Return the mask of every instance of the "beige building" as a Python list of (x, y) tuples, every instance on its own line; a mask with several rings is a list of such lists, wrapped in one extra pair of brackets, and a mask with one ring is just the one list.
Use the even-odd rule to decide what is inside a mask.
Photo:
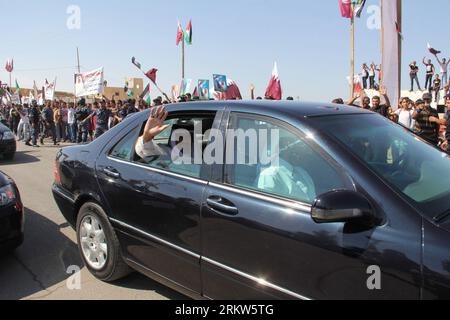
[(131, 98), (127, 94), (124, 89), (125, 87), (125, 83), (129, 83), (129, 88), (133, 93), (133, 99), (137, 99), (143, 92), (144, 88), (144, 80), (141, 78), (129, 78), (125, 80), (123, 87), (113, 87), (105, 86), (103, 94), (106, 98), (112, 100), (112, 99), (116, 100), (127, 100)]

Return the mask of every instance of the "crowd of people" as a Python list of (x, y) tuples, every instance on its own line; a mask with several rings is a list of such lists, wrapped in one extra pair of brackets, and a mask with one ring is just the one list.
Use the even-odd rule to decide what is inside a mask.
[[(76, 103), (57, 100), (53, 101), (47, 101), (44, 106), (39, 106), (36, 101), (32, 101), (31, 105), (26, 104), (20, 105), (11, 104), (0, 106), (0, 120), (10, 128), (16, 135), (19, 141), (23, 141), (28, 146), (38, 147), (45, 144), (45, 138), (51, 138), (55, 146), (62, 142), (75, 143), (86, 143), (97, 138), (132, 114), (146, 109), (150, 106), (141, 99), (137, 100), (117, 101), (105, 99), (91, 103), (87, 103), (85, 99), (81, 99)], [(152, 106), (156, 106), (170, 103), (158, 96), (153, 102)], [(179, 101), (186, 101), (191, 98), (190, 95), (180, 97)]]
[[(436, 109), (432, 108), (433, 95), (426, 91), (421, 99), (414, 101), (406, 97), (400, 98), (398, 107), (394, 112), (385, 88), (380, 88), (380, 96), (375, 96), (371, 99), (365, 95), (365, 90), (346, 103), (340, 98), (331, 101), (336, 104), (344, 104), (369, 110), (377, 113), (401, 125), (415, 133), (426, 141), (441, 148), (443, 151), (450, 152), (449, 142), (450, 140), (450, 94), (445, 95), (445, 102), (446, 112), (444, 118), (441, 119)], [(356, 100), (360, 100), (360, 105), (355, 104)], [(385, 104), (381, 103), (383, 97)]]
[[(150, 108), (173, 103), (186, 102), (199, 100), (199, 98), (190, 94), (186, 94), (173, 101), (158, 96), (150, 105), (141, 99), (122, 101), (109, 100), (105, 98), (92, 103), (87, 103), (85, 99), (80, 99), (77, 104), (73, 102), (55, 101), (47, 101), (44, 106), (39, 106), (35, 100), (30, 104), (16, 105), (11, 104), (0, 106), (0, 120), (9, 126), (16, 136), (28, 146), (38, 147), (45, 144), (45, 138), (51, 138), (55, 146), (62, 142), (77, 143), (86, 143), (92, 141), (133, 114)], [(344, 104), (373, 111), (413, 131), (425, 140), (449, 152), (450, 130), (450, 92), (445, 97), (447, 112), (444, 118), (440, 119), (436, 110), (431, 107), (433, 98), (431, 93), (425, 92), (421, 100), (413, 101), (405, 97), (400, 99), (398, 107), (394, 112), (385, 88), (379, 88), (380, 96), (374, 96), (371, 100), (363, 91), (345, 104), (342, 98), (331, 101), (336, 104)], [(253, 86), (251, 90), (252, 99), (255, 99)], [(286, 100), (294, 100), (291, 96)], [(355, 103), (360, 100), (359, 106)], [(263, 99), (257, 96), (257, 100)]]

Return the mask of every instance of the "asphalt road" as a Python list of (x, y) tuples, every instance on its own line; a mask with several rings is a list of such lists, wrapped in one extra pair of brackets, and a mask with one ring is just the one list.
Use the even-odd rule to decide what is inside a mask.
[[(19, 187), (26, 211), (25, 242), (15, 253), (0, 257), (0, 300), (96, 300), (100, 299), (123, 300), (151, 300), (186, 299), (185, 297), (141, 275), (135, 273), (124, 279), (112, 284), (107, 284), (97, 280), (84, 267), (77, 248), (75, 232), (69, 227), (57, 208), (51, 193), (51, 186), (53, 182), (53, 172), (55, 156), (59, 148), (48, 145), (37, 149), (27, 147), (18, 142), (18, 151), (14, 160), (9, 162), (0, 159), (0, 169), (12, 177)], [(79, 266), (81, 270), (80, 277), (74, 280), (67, 272), (70, 266)], [(82, 285), (77, 289), (78, 283)]]

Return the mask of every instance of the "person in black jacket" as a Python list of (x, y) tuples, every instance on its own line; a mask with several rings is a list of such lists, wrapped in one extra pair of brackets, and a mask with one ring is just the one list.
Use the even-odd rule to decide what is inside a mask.
[(31, 146), (30, 142), (34, 143), (33, 144), (32, 147), (38, 147), (37, 142), (39, 135), (40, 131), (39, 129), (40, 125), (41, 113), (36, 101), (34, 100), (33, 99), (29, 115), (30, 121), (31, 130), (31, 134), (29, 138), (26, 142), (26, 146)]
[(44, 145), (44, 138), (49, 131), (52, 136), (53, 142), (55, 146), (58, 145), (57, 140), (56, 132), (56, 128), (54, 120), (54, 112), (52, 108), (52, 104), (54, 104), (50, 101), (47, 101), (46, 105), (43, 110), (42, 113), (42, 117), (44, 128), (44, 129), (41, 135), (40, 141), (41, 145)]

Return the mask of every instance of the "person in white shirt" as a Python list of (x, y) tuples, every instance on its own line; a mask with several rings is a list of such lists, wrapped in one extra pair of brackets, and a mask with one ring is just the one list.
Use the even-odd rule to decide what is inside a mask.
[(441, 82), (444, 84), (448, 83), (448, 66), (450, 62), (450, 59), (448, 60), (445, 58), (441, 61), (437, 55), (435, 55), (438, 62), (440, 66), (440, 68)]
[(24, 103), (24, 106), (19, 109), (16, 108), (16, 111), (19, 113), (20, 117), (20, 121), (18, 127), (17, 134), (19, 137), (19, 141), (27, 141), (30, 133), (30, 127), (29, 112), (28, 105)]
[(414, 110), (410, 108), (410, 102), (408, 98), (402, 98), (400, 102), (400, 107), (399, 109), (395, 111), (395, 113), (398, 117), (398, 123), (405, 127), (406, 128), (410, 129), (414, 129), (413, 124), (413, 118)]
[(74, 103), (69, 103), (69, 106), (67, 112), (67, 119), (68, 129), (69, 139), (71, 143), (75, 143), (76, 141), (76, 136), (77, 128), (75, 116), (76, 111), (74, 107)]

